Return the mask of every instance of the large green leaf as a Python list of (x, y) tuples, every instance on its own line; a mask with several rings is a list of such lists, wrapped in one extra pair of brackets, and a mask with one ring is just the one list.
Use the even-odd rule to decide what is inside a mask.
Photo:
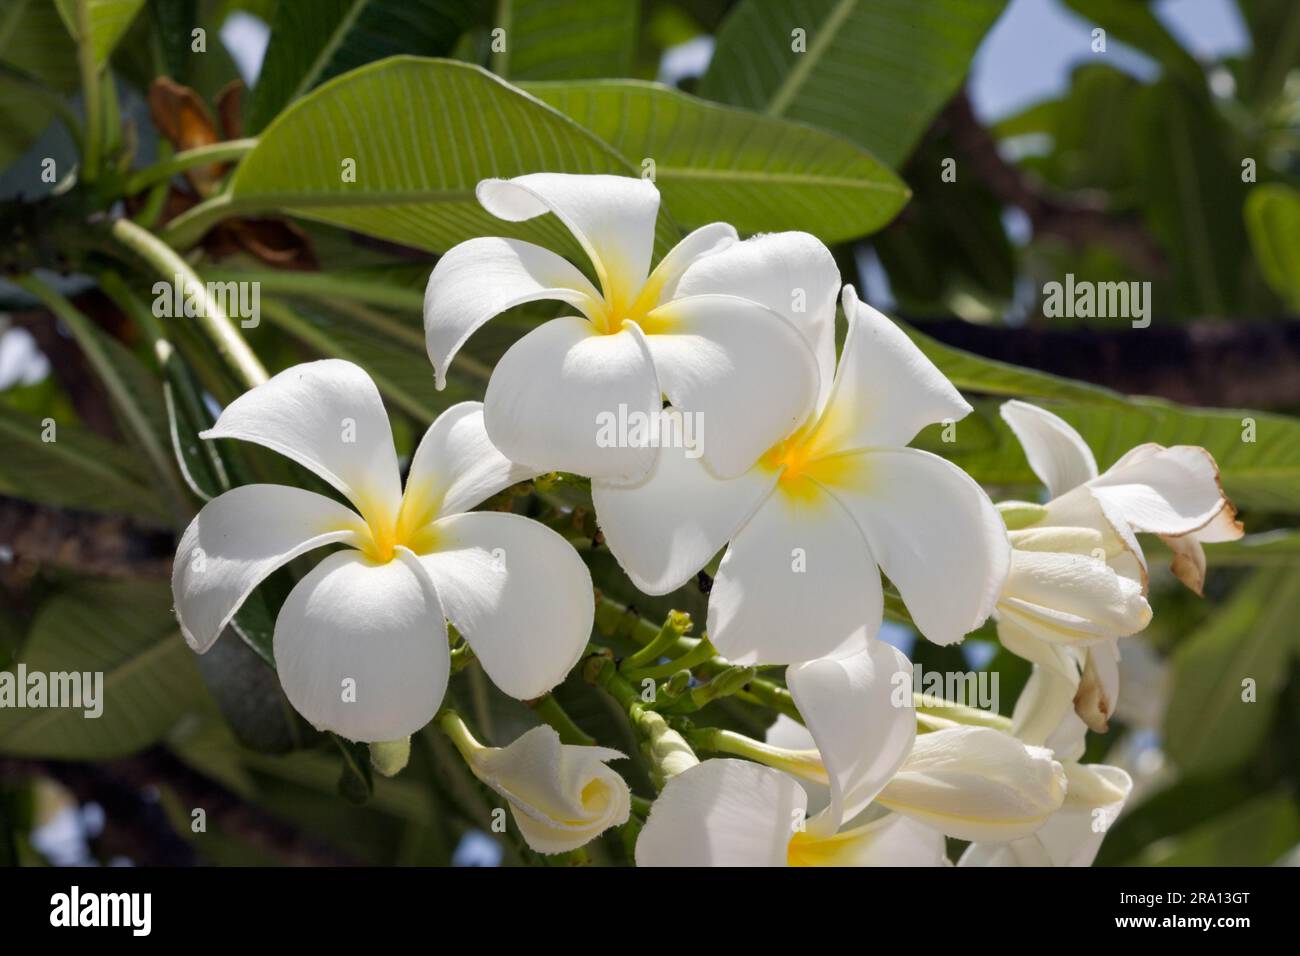
[[(504, 223), (485, 212), (475, 200), (475, 187), (481, 179), (545, 172), (637, 174), (614, 149), (567, 117), (476, 66), (447, 60), (395, 57), (359, 69), (324, 84), (282, 113), (268, 128), (234, 174), (228, 211), (277, 209), (423, 249), (440, 251), (479, 235), (508, 235), (576, 254), (576, 244), (552, 215), (518, 224)], [(678, 231), (661, 215), (660, 247), (671, 244)], [(356, 182), (344, 182), (341, 173), (345, 159), (356, 161)]]
[(1300, 312), (1300, 191), (1282, 184), (1269, 184), (1255, 187), (1248, 194), (1245, 205), (1245, 218), (1253, 254), (1262, 274), (1272, 289), (1287, 302), (1294, 311)]
[(0, 403), (0, 437), (5, 451), (0, 460), (0, 492), (55, 506), (110, 512), (118, 511), (154, 518), (168, 516), (164, 503), (149, 487), (150, 480), (135, 456), (126, 450), (72, 424), (46, 420), (21, 413)]
[(96, 66), (104, 64), (144, 4), (146, 0), (55, 0), (59, 12), (73, 37), (80, 40), (78, 6), (84, 2), (87, 8), (90, 38)]
[(37, 79), (54, 89), (67, 93), (76, 87), (79, 77), (75, 45), (63, 22), (58, 8), (46, 0), (6, 0), (0, 12), (0, 61), (27, 75)]
[(450, 52), (465, 29), (472, 23), (479, 6), (470, 0), (314, 0), (310, 3), (278, 2), (271, 25), (271, 38), (247, 112), (246, 125), (250, 135), (263, 129), (283, 108), (324, 81), (367, 63), (397, 54), (444, 55)]
[[(743, 0), (728, 17), (718, 32), (716, 51), (698, 92), (705, 97), (811, 123), (844, 135), (865, 146), (897, 169), (938, 111), (963, 81), (978, 43), (1004, 7), (1003, 0)], [(792, 33), (802, 29), (807, 49), (798, 53)]]
[(636, 47), (640, 5), (638, 0), (584, 0), (580, 4), (569, 0), (500, 0), (497, 26), (504, 30), (504, 49), (493, 53), (492, 64), (494, 71), (513, 80), (552, 80), (626, 76), (631, 67)]
[[(1183, 772), (1196, 775), (1217, 774), (1248, 762), (1266, 739), (1286, 677), (1295, 622), (1300, 613), (1300, 572), (1289, 569), (1259, 570), (1235, 592), (1229, 603), (1214, 614), (1207, 624), (1179, 644), (1172, 658), (1172, 694), (1163, 727), (1166, 751)], [(1243, 700), (1243, 681), (1254, 681), (1254, 700)]]
[(1146, 848), (1136, 861), (1143, 865), (1197, 867), (1261, 866), (1275, 863), (1300, 840), (1300, 813), (1297, 809), (1294, 794), (1274, 791), (1236, 807), (1174, 839), (1161, 841)]
[(104, 759), (137, 751), (159, 741), (184, 715), (211, 709), (192, 654), (180, 636), (171, 609), (171, 593), (166, 584), (149, 582), (84, 584), (50, 599), (36, 617), (22, 657), (28, 673), (95, 672), (102, 673), (102, 714), (88, 719), (81, 707), (0, 708), (0, 753), (71, 759)]
[(742, 234), (796, 229), (811, 232), (830, 244), (874, 232), (894, 217), (908, 199), (907, 187), (871, 154), (843, 138), (795, 123), (714, 104), (657, 84), (631, 80), (525, 84), (526, 90), (594, 132), (636, 166), (652, 159), (656, 183), (675, 220), (690, 227), (719, 219), (732, 223)]

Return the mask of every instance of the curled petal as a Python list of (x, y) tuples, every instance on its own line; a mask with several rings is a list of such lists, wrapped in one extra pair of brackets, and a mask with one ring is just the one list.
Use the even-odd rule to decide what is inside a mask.
[(432, 549), (418, 558), (432, 580), (447, 616), (466, 639), (491, 680), (505, 693), (522, 700), (538, 697), (562, 681), (589, 641), (594, 613), (593, 588), (588, 570), (575, 551), (560, 535), (539, 523), (517, 515), (495, 512), (475, 512), (444, 517), (430, 527)]
[(1103, 636), (1127, 636), (1142, 630), (1151, 621), (1152, 611), (1142, 592), (1140, 584), (1115, 572), (1104, 560), (1079, 554), (1016, 550), (1012, 552), (1011, 569), (998, 604), (999, 612), (1046, 641), (1094, 641)]
[(961, 420), (972, 408), (902, 330), (881, 313), (858, 300), (852, 286), (844, 286), (843, 303), (849, 326), (835, 380), (812, 439), (818, 447), (829, 453), (865, 448), (900, 447), (909, 443), (922, 428), (935, 422)]
[(862, 650), (879, 629), (884, 605), (879, 574), (865, 539), (841, 504), (809, 480), (782, 482), (734, 537), (715, 577), (708, 606), (708, 635), (719, 652), (736, 664), (790, 664), (831, 656), (842, 656)]
[(882, 569), (898, 589), (922, 635), (938, 644), (952, 644), (980, 625), (991, 613), (1007, 575), (1011, 551), (1004, 525), (984, 491), (965, 472), (938, 456), (910, 448), (866, 450), (837, 457), (838, 475), (830, 489), (856, 520)]
[(482, 748), (472, 755), (469, 763), (475, 775), (508, 801), (517, 824), (532, 850), (548, 854), (568, 852), (584, 845), (609, 828), (626, 823), (630, 812), (630, 791), (624, 780), (604, 763), (625, 756), (608, 748), (564, 745), (556, 731), (547, 725), (530, 729), (505, 748)]
[(380, 526), (395, 520), (401, 501), (401, 482), (391, 430), (378, 390), (364, 370), (352, 363), (334, 358), (292, 366), (239, 397), (224, 409), (214, 426), (199, 436), (206, 439), (227, 438), (244, 440), (263, 445), (305, 466), (344, 494), (370, 523)]
[(317, 729), (332, 731), (349, 740), (371, 742), (397, 740), (417, 732), (434, 716), (446, 689), (450, 667), (443, 612), (433, 587), (408, 552), (381, 565), (352, 550), (330, 555), (296, 585), (282, 607), (274, 629), (274, 652), (281, 683), (291, 704)]
[(1048, 749), (1026, 746), (1005, 733), (988, 728), (962, 727), (935, 731), (918, 736), (912, 754), (876, 800), (889, 809), (903, 813), (959, 839), (995, 842), (1016, 839), (1033, 832), (1061, 807), (1066, 791), (1066, 773)]
[(489, 179), (478, 183), (477, 198), (488, 212), (508, 222), (524, 221), (551, 211), (573, 234), (591, 259), (609, 304), (629, 304), (630, 295), (639, 289), (648, 276), (654, 241), (655, 222), (659, 205), (659, 194), (653, 183), (639, 178), (604, 175), (583, 175), (536, 173), (505, 180)]
[(607, 546), (639, 590), (657, 596), (674, 591), (693, 577), (724, 547), (770, 492), (776, 480), (775, 473), (755, 468), (734, 479), (717, 479), (688, 448), (665, 447), (659, 449), (651, 472), (640, 484), (624, 486), (592, 481), (592, 499)]
[(704, 258), (712, 256), (731, 247), (738, 239), (735, 229), (727, 223), (715, 222), (701, 227), (691, 232), (673, 247), (656, 266), (646, 283), (637, 304), (647, 311), (677, 296), (680, 282), (687, 271)]
[(1224, 496), (1216, 463), (1205, 449), (1194, 446), (1175, 446), (1167, 448), (1147, 443), (1131, 450), (1104, 473), (1089, 483), (1089, 488), (1108, 514), (1117, 514), (1136, 531), (1168, 535), (1182, 535), (1206, 528), (1231, 506)]
[(826, 811), (809, 821), (808, 832), (823, 835), (836, 832), (842, 824), (864, 810), (909, 756), (916, 736), (916, 721), (912, 696), (912, 664), (903, 653), (882, 641), (871, 641), (866, 651), (843, 658), (812, 661), (787, 669), (787, 683), (800, 714), (804, 717), (821, 757), (831, 785), (831, 802)]
[(533, 301), (552, 299), (566, 302), (593, 319), (601, 312), (600, 294), (574, 265), (551, 251), (524, 241), (495, 237), (476, 238), (453, 247), (438, 260), (427, 283), (423, 309), (427, 351), (435, 371), (437, 389), (446, 387), (446, 371), (455, 355), (474, 332), (493, 317), (513, 307)]
[(463, 402), (446, 409), (426, 431), (414, 454), (408, 474), (401, 519), (404, 529), (417, 529), (438, 517), (467, 511), (503, 489), (536, 476), (538, 471), (508, 460), (489, 440), (484, 423), (483, 406), (477, 402)]
[(1048, 489), (1050, 497), (1055, 498), (1096, 477), (1098, 472), (1094, 455), (1077, 431), (1060, 417), (1037, 406), (1022, 401), (1014, 400), (1003, 403), (1000, 410), (1001, 415), (1018, 439), (1034, 472)]
[(700, 295), (672, 300), (646, 316), (644, 325), (660, 386), (677, 409), (697, 416), (703, 428), (702, 452), (705, 463), (720, 477), (735, 477), (752, 467), (762, 454), (801, 425), (814, 410), (819, 376), (812, 353), (796, 328), (774, 311), (743, 298), (726, 295)]
[(804, 335), (818, 365), (820, 386), (816, 407), (820, 409), (831, 387), (835, 372), (835, 316), (840, 287), (840, 274), (833, 256), (824, 244), (808, 233), (784, 232), (757, 236), (731, 246), (716, 254), (696, 261), (686, 270), (677, 288), (677, 295), (682, 297), (708, 294), (724, 294), (752, 300), (781, 315)]
[(571, 317), (552, 320), (529, 332), (511, 347), (499, 361), (488, 386), (484, 408), (486, 428), (492, 443), (508, 458), (540, 472), (556, 470), (619, 481), (643, 479), (653, 464), (654, 449), (646, 442), (620, 434), (616, 424), (640, 416), (647, 420), (661, 409), (660, 393), (650, 353), (639, 329), (630, 322), (617, 334), (599, 335), (586, 320)]
[(203, 653), (212, 645), (256, 586), (278, 568), (306, 552), (335, 542), (360, 546), (368, 534), (359, 517), (343, 505), (321, 495), (295, 488), (266, 484), (238, 486), (207, 503), (187, 527), (177, 548), (172, 575), (173, 600), (183, 636), (193, 650)]
[(792, 836), (803, 823), (807, 797), (797, 782), (782, 772), (740, 759), (709, 759), (671, 778), (655, 802), (637, 843), (635, 853), (637, 866), (786, 866)]

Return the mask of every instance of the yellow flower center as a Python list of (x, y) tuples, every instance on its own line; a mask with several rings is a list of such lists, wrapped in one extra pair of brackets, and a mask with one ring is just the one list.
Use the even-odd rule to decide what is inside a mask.
[(760, 467), (779, 472), (777, 488), (790, 497), (801, 499), (815, 497), (819, 487), (845, 487), (861, 480), (862, 463), (858, 457), (841, 454), (823, 438), (824, 430), (816, 425), (806, 425), (790, 436), (771, 447), (759, 460)]

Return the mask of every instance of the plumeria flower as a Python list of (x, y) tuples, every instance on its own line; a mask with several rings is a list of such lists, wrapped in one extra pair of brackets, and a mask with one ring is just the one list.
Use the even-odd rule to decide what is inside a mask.
[[(1063, 770), (1046, 749), (1026, 746), (1002, 732), (982, 727), (959, 727), (917, 735), (911, 693), (912, 665), (902, 653), (878, 640), (851, 657), (818, 660), (789, 668), (786, 680), (808, 727), (794, 750), (751, 742), (747, 752), (762, 764), (730, 759), (710, 759), (670, 779), (654, 805), (636, 846), (637, 865), (940, 865), (945, 862), (943, 833), (969, 840), (1013, 840), (1029, 835), (1063, 804), (1065, 786)], [(811, 802), (823, 787), (829, 792), (824, 807), (807, 818)], [(901, 702), (893, 690), (901, 684), (909, 690)]]
[(545, 725), (532, 728), (505, 748), (487, 747), (476, 741), (457, 717), (443, 723), (474, 774), (508, 802), (515, 821), (529, 846), (538, 853), (551, 854), (567, 852), (585, 845), (607, 829), (627, 822), (630, 812), (630, 791), (624, 779), (606, 765), (607, 760), (624, 759), (625, 755), (609, 748), (563, 744), (556, 730)]
[(535, 473), (508, 461), (487, 439), (478, 402), (451, 406), (428, 428), (413, 458), (404, 493), (392, 435), (378, 390), (364, 370), (346, 361), (324, 360), (291, 367), (233, 401), (203, 438), (237, 438), (266, 446), (313, 471), (342, 495), (352, 507), (311, 491), (270, 484), (241, 485), (206, 504), (183, 534), (175, 560), (171, 587), (182, 633), (193, 650), (206, 653), (258, 583), (290, 560), (325, 545), (346, 545), (323, 560), (293, 588), (276, 619), (273, 642), (277, 672), (290, 703), (313, 725), (355, 741), (390, 741), (410, 735), (432, 719), (445, 691), (450, 669), (446, 618), (455, 624), (493, 681), (505, 692), (522, 700), (539, 696), (563, 679), (590, 637), (594, 593), (587, 569), (564, 538), (540, 524), (514, 514), (468, 511), (484, 499)]
[[(1173, 549), (1175, 575), (1200, 594), (1206, 567), (1202, 542), (1233, 540), (1244, 533), (1231, 502), (1225, 497), (1215, 462), (1205, 448), (1140, 444), (1100, 475), (1093, 454), (1076, 430), (1056, 415), (1026, 402), (1013, 401), (1003, 404), (1001, 414), (1021, 443), (1032, 468), (1046, 486), (1050, 500), (1044, 506), (1016, 503), (1002, 508), (1013, 528), (1010, 534), (1015, 548), (1011, 571), (997, 609), (1000, 640), (1012, 651), (1055, 673), (1073, 687), (1079, 714), (1094, 730), (1104, 731), (1118, 696), (1119, 638), (1144, 629), (1152, 614), (1146, 600), (1147, 564), (1136, 534), (1156, 533)], [(1053, 715), (1040, 717), (1054, 727)]]
[[(1069, 683), (1047, 669), (1037, 666), (1017, 701), (1011, 732), (1026, 744), (1048, 747), (1061, 763), (1069, 785), (1063, 805), (1029, 836), (1002, 843), (973, 842), (959, 860), (958, 866), (1091, 866), (1107, 831), (1119, 815), (1132, 790), (1132, 780), (1123, 769), (1103, 764), (1080, 764), (1085, 748), (1086, 726), (1072, 708), (1074, 692)], [(1060, 721), (1046, 733), (1041, 716), (1047, 713), (1057, 714)]]
[[(843, 288), (843, 306), (850, 327), (836, 370), (833, 333), (838, 272), (830, 268), (804, 270), (801, 282), (818, 275), (803, 324), (828, 383), (813, 412), (739, 477), (723, 481), (679, 449), (661, 448), (650, 477), (630, 487), (593, 480), (593, 500), (606, 542), (634, 583), (647, 594), (667, 594), (694, 576), (730, 540), (713, 584), (708, 607), (708, 634), (720, 653), (736, 663), (794, 663), (861, 650), (880, 627), (883, 600), (878, 566), (898, 589), (919, 630), (935, 643), (952, 644), (987, 619), (1006, 577), (1010, 551), (1003, 522), (978, 484), (957, 467), (932, 453), (905, 447), (926, 424), (961, 418), (972, 409), (896, 325), (857, 298), (851, 285)], [(761, 254), (753, 239), (703, 260), (698, 268), (724, 270), (728, 257)]]
[[(666, 395), (681, 411), (701, 416), (709, 431), (701, 449), (704, 462), (719, 475), (732, 478), (808, 413), (818, 389), (817, 368), (800, 334), (783, 315), (749, 294), (766, 279), (734, 259), (736, 268), (686, 282), (690, 266), (737, 241), (736, 231), (726, 223), (711, 223), (689, 234), (650, 269), (660, 195), (652, 183), (638, 178), (543, 173), (479, 182), (476, 196), (487, 211), (508, 222), (521, 222), (552, 212), (571, 233), (588, 257), (599, 287), (562, 256), (528, 242), (500, 237), (478, 237), (454, 247), (438, 260), (427, 285), (424, 308), (427, 347), (440, 389), (452, 359), (471, 334), (496, 314), (525, 303), (549, 299), (564, 301), (581, 315), (552, 319), (526, 334), (505, 353), (492, 374), (485, 396), (485, 422), (490, 439), (510, 458), (546, 470), (568, 471), (609, 480), (639, 480), (653, 464), (654, 448), (647, 435), (611, 444), (600, 440), (600, 423), (615, 414), (633, 422), (654, 420)], [(771, 237), (796, 260), (806, 234)]]

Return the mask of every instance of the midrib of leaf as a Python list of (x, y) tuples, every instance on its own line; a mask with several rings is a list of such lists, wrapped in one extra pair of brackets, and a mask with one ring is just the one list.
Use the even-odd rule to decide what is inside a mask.
[(505, 49), (498, 51), (493, 51), (491, 61), (492, 71), (498, 75), (504, 77), (508, 75), (509, 65), (509, 52), (513, 41), (509, 38), (513, 17), (513, 5), (512, 0), (498, 0), (496, 22), (496, 26), (504, 30), (506, 41)]
[(286, 103), (291, 103), (312, 88), (317, 78), (337, 51), (348, 31), (362, 11), (368, 4), (370, 0), (355, 0), (348, 12), (336, 27), (327, 43), (318, 54), (310, 68), (306, 71)]
[(839, 4), (833, 9), (815, 35), (811, 45), (806, 52), (797, 56), (794, 66), (778, 87), (764, 112), (771, 116), (783, 116), (790, 103), (798, 93), (815, 65), (834, 39), (835, 33), (856, 6), (857, 0), (840, 0)]
[(760, 170), (735, 170), (669, 166), (658, 164), (656, 169), (660, 174), (667, 173), (677, 178), (733, 181), (737, 180), (781, 184), (831, 186), (843, 188), (903, 194), (906, 189), (893, 184), (862, 179), (787, 172), (771, 172)]
[[(171, 632), (143, 652), (134, 656), (105, 674), (103, 688), (104, 694), (157, 655), (170, 653), (185, 647), (169, 640), (174, 637), (179, 637), (179, 632)], [(44, 728), (50, 724), (78, 713), (78, 708), (73, 707), (57, 708), (49, 707), (31, 720), (22, 722), (5, 737), (9, 741), (19, 741), (29, 738), (34, 730)]]

